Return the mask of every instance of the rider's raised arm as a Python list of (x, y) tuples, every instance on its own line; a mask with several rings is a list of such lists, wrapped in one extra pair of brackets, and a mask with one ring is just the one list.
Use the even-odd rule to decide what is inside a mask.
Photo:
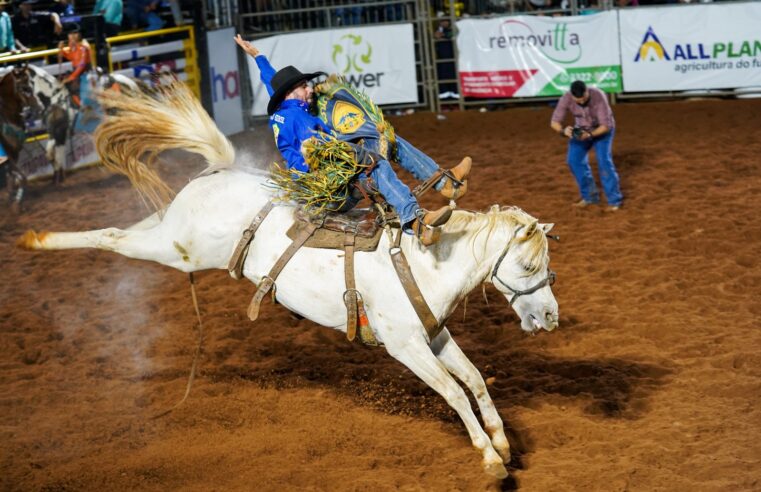
[(259, 53), (254, 59), (260, 71), (260, 76), (261, 80), (267, 89), (268, 93), (270, 97), (273, 95), (274, 91), (271, 85), (271, 81), (276, 72), (265, 55)]
[(233, 40), (243, 49), (245, 53), (254, 58), (260, 71), (260, 77), (267, 90), (269, 95), (272, 96), (274, 91), (271, 86), (271, 81), (276, 72), (267, 59), (256, 47), (247, 41), (244, 40), (239, 33)]

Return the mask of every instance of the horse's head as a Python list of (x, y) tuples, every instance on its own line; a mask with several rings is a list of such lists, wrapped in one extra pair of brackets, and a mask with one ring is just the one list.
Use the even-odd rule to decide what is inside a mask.
[(17, 94), (21, 101), (24, 107), (36, 113), (42, 111), (43, 109), (39, 100), (35, 94), (33, 78), (35, 77), (34, 73), (27, 64), (14, 66), (12, 73), (15, 80)]
[(20, 78), (18, 68), (15, 67), (4, 72), (0, 77), (0, 97), (2, 101), (0, 105), (0, 110), (4, 119), (18, 126), (24, 127), (22, 112), (28, 104), (27, 99), (28, 95), (28, 91), (22, 78)]
[(516, 223), (511, 237), (493, 265), (489, 278), (494, 285), (506, 298), (521, 319), (521, 328), (532, 335), (542, 329), (551, 331), (558, 327), (558, 305), (551, 289), (556, 274), (549, 269), (549, 261), (547, 235), (555, 224), (541, 224), (535, 219), (519, 209), (511, 209), (505, 212), (510, 214)]

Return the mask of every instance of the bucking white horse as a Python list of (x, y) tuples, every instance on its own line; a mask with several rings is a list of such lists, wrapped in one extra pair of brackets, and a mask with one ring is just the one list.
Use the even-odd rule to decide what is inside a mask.
[[(99, 150), (105, 164), (129, 176), (135, 186), (157, 204), (169, 189), (140, 157), (174, 147), (201, 153), (217, 172), (202, 174), (184, 187), (162, 211), (125, 230), (111, 228), (81, 232), (27, 232), (18, 243), (29, 249), (93, 248), (116, 252), (128, 257), (154, 261), (185, 272), (225, 268), (242, 233), (260, 209), (273, 197), (273, 190), (265, 185), (266, 177), (233, 168), (234, 149), (187, 90), (176, 87), (160, 96), (131, 98), (113, 94), (104, 105), (113, 110), (97, 136)], [(444, 322), (466, 295), (483, 282), (491, 283), (505, 296), (521, 319), (521, 328), (529, 334), (558, 327), (558, 306), (550, 287), (554, 274), (550, 271), (546, 234), (553, 225), (541, 223), (520, 209), (493, 207), (486, 212), (455, 211), (443, 230), (439, 243), (426, 248), (411, 236), (405, 236), (401, 244), (417, 283), (437, 320)], [(474, 446), (481, 452), (486, 473), (504, 479), (510, 453), (502, 422), (479, 372), (456, 344), (446, 327), (430, 341), (394, 270), (389, 250), (393, 244), (385, 234), (376, 251), (355, 253), (356, 288), (362, 293), (372, 331), (388, 352), (442, 396), (463, 420)], [(345, 289), (343, 260), (335, 250), (300, 248), (277, 279), (276, 300), (288, 309), (323, 326), (346, 332), (347, 320), (343, 297)], [(291, 242), (285, 233), (294, 222), (295, 206), (283, 202), (269, 214), (257, 232), (242, 270), (245, 277), (258, 285)], [(455, 378), (459, 379), (475, 397), (483, 418), (483, 428), (474, 414), (466, 394)]]

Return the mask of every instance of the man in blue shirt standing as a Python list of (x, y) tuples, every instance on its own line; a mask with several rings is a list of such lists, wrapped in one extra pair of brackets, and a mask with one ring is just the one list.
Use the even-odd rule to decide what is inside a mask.
[[(301, 152), (301, 143), (321, 133), (341, 137), (318, 117), (312, 115), (309, 110), (313, 99), (313, 88), (307, 83), (322, 73), (302, 73), (294, 67), (288, 66), (276, 72), (264, 55), (238, 35), (234, 40), (245, 52), (254, 58), (261, 72), (261, 78), (270, 96), (268, 112), (277, 147), (285, 159), (288, 168), (304, 172), (310, 171)], [(449, 205), (434, 211), (422, 209), (408, 187), (396, 175), (388, 160), (379, 160), (369, 174), (380, 192), (397, 213), (404, 231), (416, 234), (425, 246), (432, 244), (436, 235), (422, 235), (424, 229), (441, 226), (450, 218), (452, 209)], [(412, 172), (417, 179), (425, 179), (432, 176), (439, 168), (431, 159), (397, 136), (398, 150), (401, 165)], [(465, 185), (457, 189), (449, 178), (442, 178), (435, 186), (445, 197), (456, 198), (465, 194)], [(458, 181), (463, 181), (468, 175), (471, 165), (471, 158), (465, 158), (461, 163), (450, 171)], [(366, 150), (376, 151), (371, 140)], [(357, 179), (367, 179), (366, 175), (362, 172)]]

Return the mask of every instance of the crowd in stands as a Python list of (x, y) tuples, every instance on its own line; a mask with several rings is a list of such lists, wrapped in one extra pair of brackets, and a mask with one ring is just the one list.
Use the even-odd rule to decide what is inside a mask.
[[(372, 0), (239, 0), (239, 12), (258, 14), (250, 26), (246, 26), (246, 32), (275, 32), (306, 29), (311, 29), (409, 20), (412, 16), (413, 1), (402, 1), (392, 4), (378, 5)], [(545, 11), (549, 13), (570, 14), (572, 10), (571, 0), (429, 0), (428, 4), (431, 15), (441, 11), (448, 17), (453, 7), (455, 17), (472, 16), (497, 15), (512, 13), (527, 13)], [(601, 10), (603, 4), (621, 7), (645, 5), (710, 2), (715, 0), (577, 0), (575, 11), (581, 14), (589, 14)]]
[(26, 52), (30, 50), (53, 48), (66, 39), (66, 32), (71, 31), (70, 26), (81, 26), (87, 37), (93, 35), (92, 23), (84, 23), (83, 19), (93, 18), (98, 15), (103, 16), (105, 36), (110, 37), (126, 31), (146, 30), (150, 31), (173, 25), (181, 25), (183, 21), (179, 0), (84, 0), (75, 4), (73, 0), (0, 0), (0, 53)]

